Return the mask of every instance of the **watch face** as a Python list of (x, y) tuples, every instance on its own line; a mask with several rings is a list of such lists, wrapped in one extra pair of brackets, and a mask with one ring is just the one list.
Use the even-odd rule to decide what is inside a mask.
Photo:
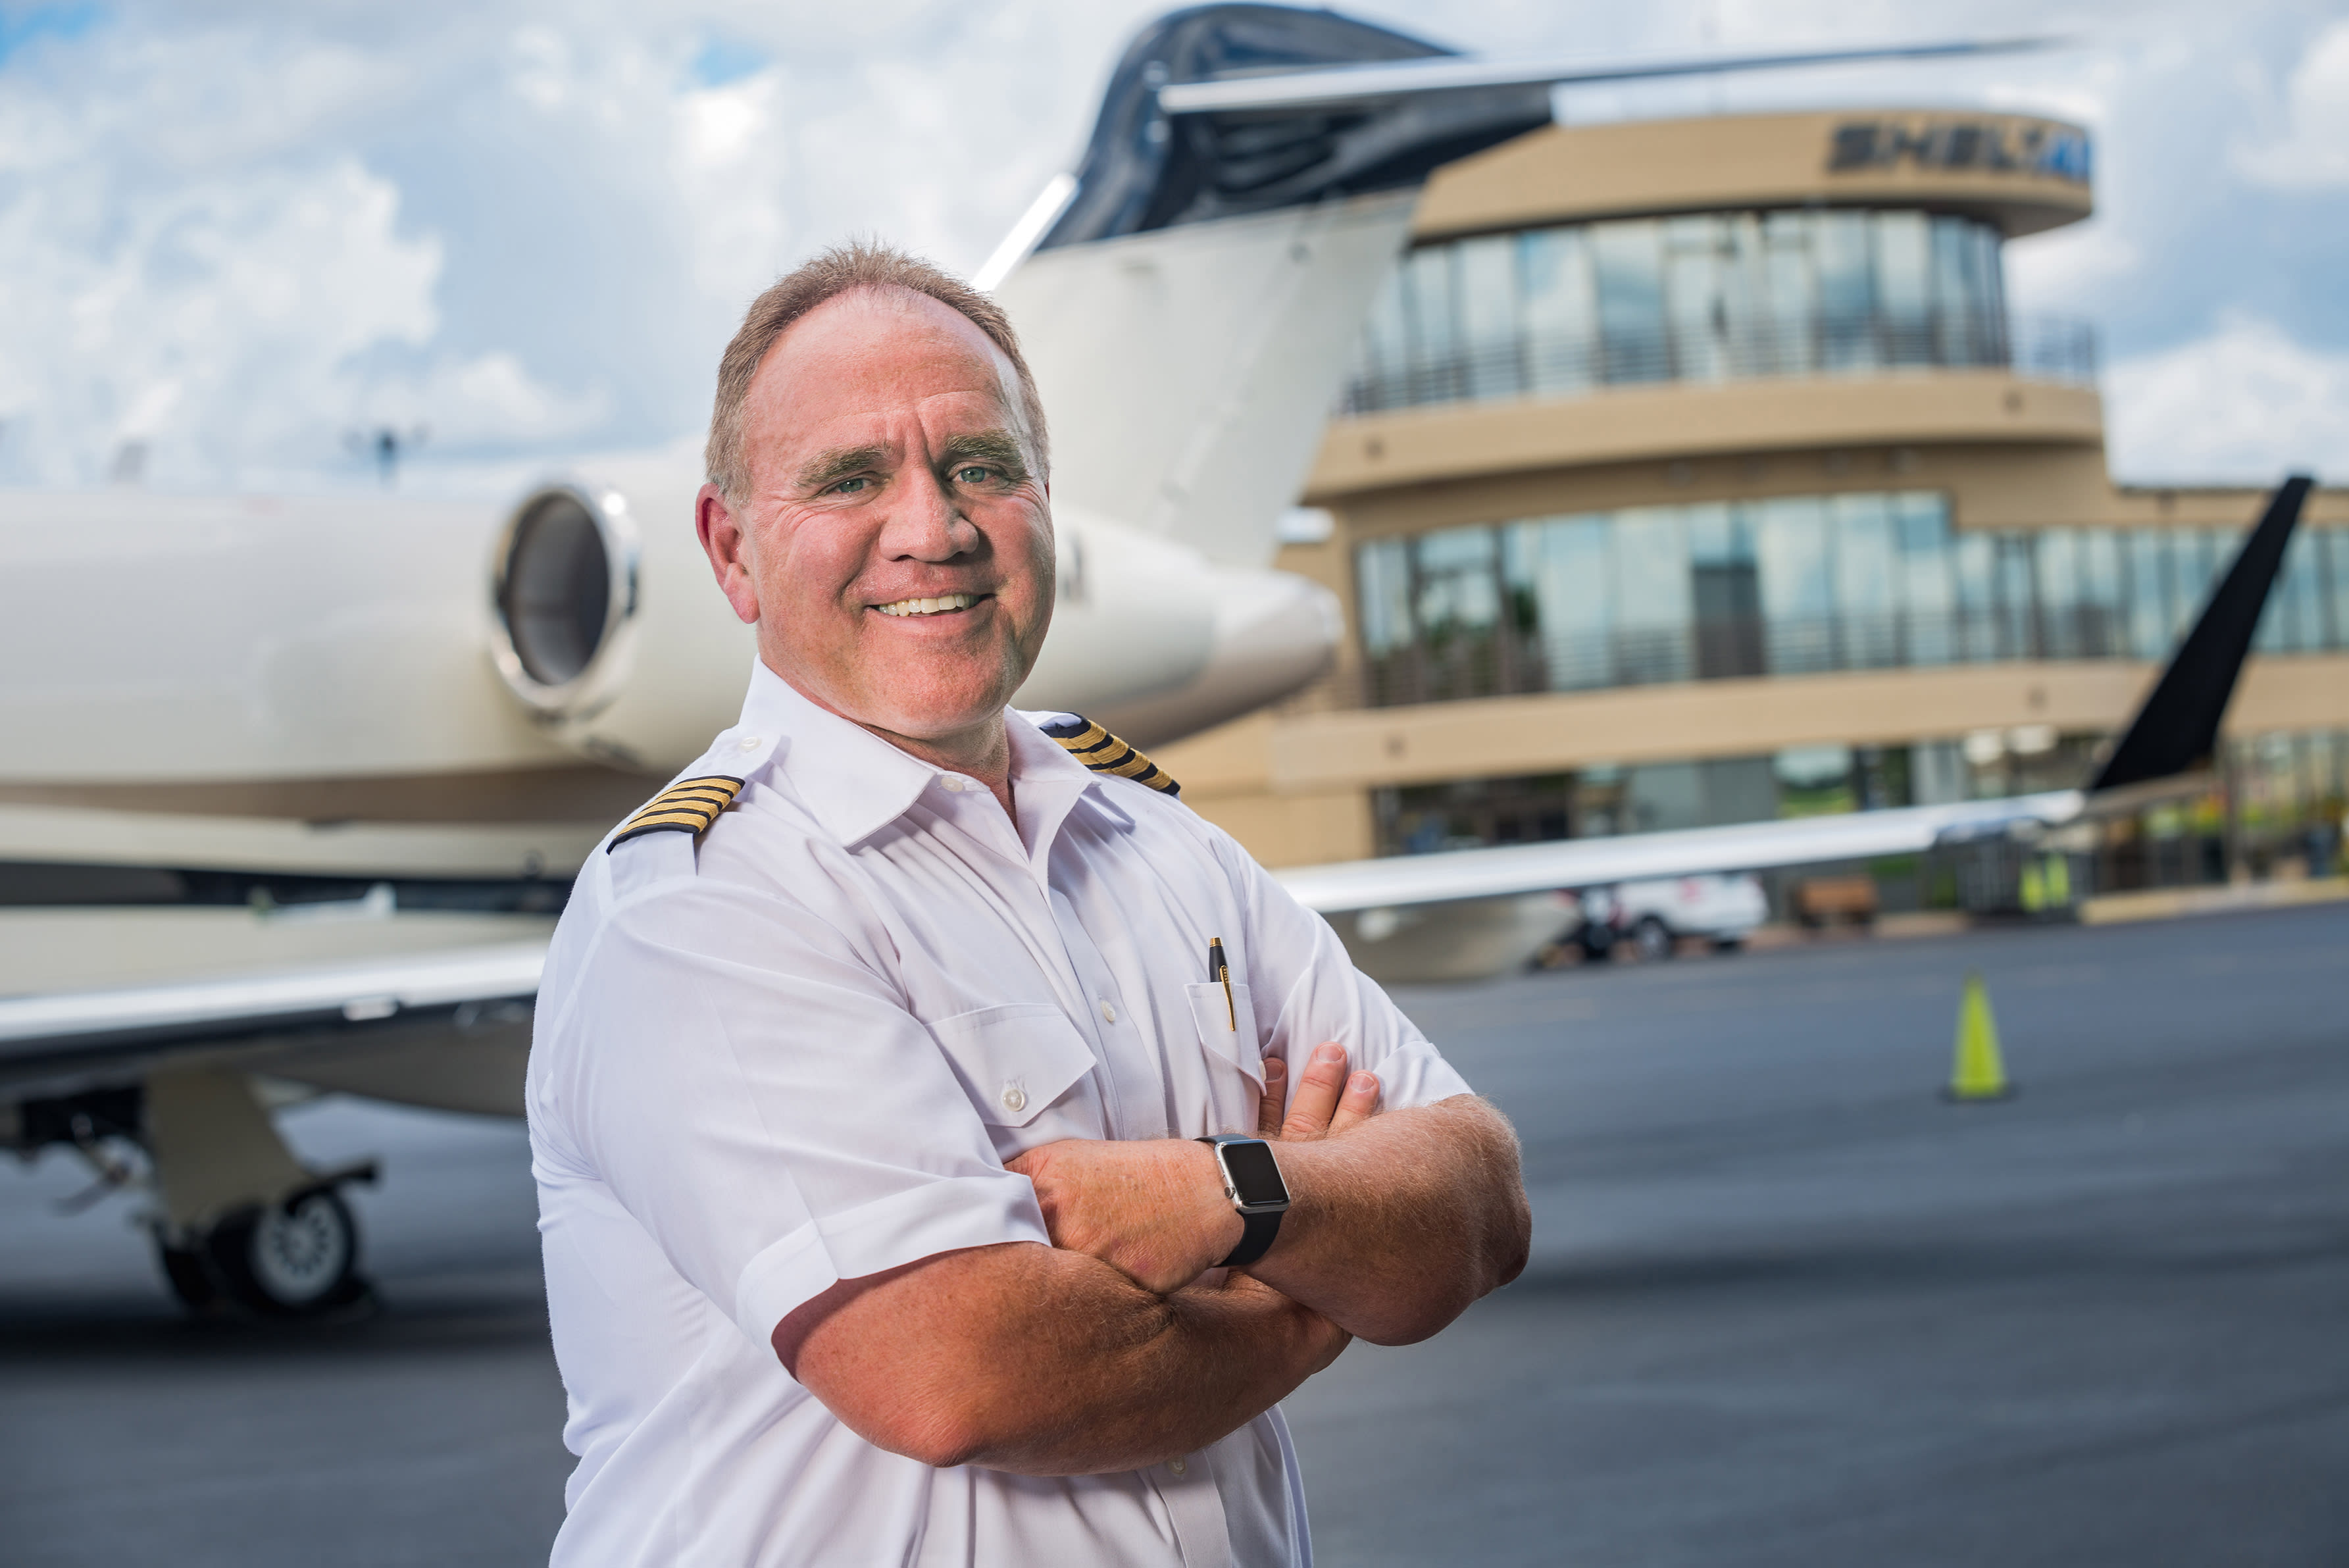
[(1252, 1140), (1220, 1144), (1217, 1147), (1225, 1169), (1235, 1189), (1237, 1202), (1246, 1207), (1286, 1205), (1289, 1196), (1269, 1145)]

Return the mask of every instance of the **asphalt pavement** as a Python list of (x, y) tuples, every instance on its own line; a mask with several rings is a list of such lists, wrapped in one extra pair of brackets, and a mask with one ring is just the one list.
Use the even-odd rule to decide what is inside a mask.
[[(2016, 929), (1569, 971), (1401, 995), (1406, 1007), (1520, 1127), (1537, 1222), (1534, 1265), (1435, 1341), (1400, 1351), (1358, 1346), (1289, 1403), (1326, 1568), (1399, 1564), (2344, 1564), (2349, 1550), (2349, 907), (2128, 927)], [(518, 1125), (329, 1101), (288, 1113), (287, 1134), (312, 1158), (382, 1155), (385, 1184), (357, 1198), (384, 1308), (369, 1320), (285, 1331), (179, 1322), (119, 1198), (75, 1218), (53, 1210), (85, 1178), (57, 1153), (23, 1172), (0, 1167), (0, 1562), (19, 1568), (89, 1564), (517, 1564), (541, 1561), (560, 1515), (562, 1397), (547, 1350), (524, 1142)], [(2019, 1095), (1985, 1106), (1942, 1102), (1960, 989), (1969, 969), (1985, 975)]]

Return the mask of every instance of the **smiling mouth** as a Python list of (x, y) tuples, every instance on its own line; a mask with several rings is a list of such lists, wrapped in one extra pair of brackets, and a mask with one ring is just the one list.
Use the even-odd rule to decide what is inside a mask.
[(957, 593), (931, 597), (914, 597), (871, 607), (883, 615), (899, 618), (930, 616), (950, 613), (973, 607), (984, 596), (967, 593)]

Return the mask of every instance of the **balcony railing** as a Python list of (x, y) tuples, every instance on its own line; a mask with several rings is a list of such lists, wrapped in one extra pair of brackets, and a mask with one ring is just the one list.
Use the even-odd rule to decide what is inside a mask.
[(2007, 369), (2031, 379), (2087, 384), (2095, 380), (2097, 355), (2094, 329), (2083, 320), (2046, 316), (1991, 317), (1969, 313), (1946, 317), (1816, 317), (1792, 322), (1763, 321), (1727, 330), (1683, 329), (1645, 334), (1528, 333), (1451, 354), (1417, 357), (1357, 375), (1343, 389), (1338, 411), (1342, 417), (1449, 402), (1578, 396), (1616, 386), (1647, 383), (1871, 374), (1918, 369)]
[(1791, 618), (1729, 618), (1684, 625), (1542, 635), (1486, 628), (1455, 632), (1372, 658), (1347, 676), (1333, 678), (1300, 696), (1308, 708), (1375, 707), (1704, 680), (2044, 659), (2124, 658), (2130, 655), (2126, 625), (2105, 606), (2042, 612), (1992, 609)]

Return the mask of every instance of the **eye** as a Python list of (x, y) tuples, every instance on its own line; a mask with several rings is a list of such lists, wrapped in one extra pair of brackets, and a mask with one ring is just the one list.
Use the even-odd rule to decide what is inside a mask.
[(988, 466), (977, 464), (966, 464), (957, 469), (953, 476), (957, 483), (971, 484), (983, 483), (996, 476), (996, 471)]
[(862, 493), (872, 482), (869, 476), (856, 476), (842, 480), (830, 486), (827, 493), (840, 494), (853, 494)]

